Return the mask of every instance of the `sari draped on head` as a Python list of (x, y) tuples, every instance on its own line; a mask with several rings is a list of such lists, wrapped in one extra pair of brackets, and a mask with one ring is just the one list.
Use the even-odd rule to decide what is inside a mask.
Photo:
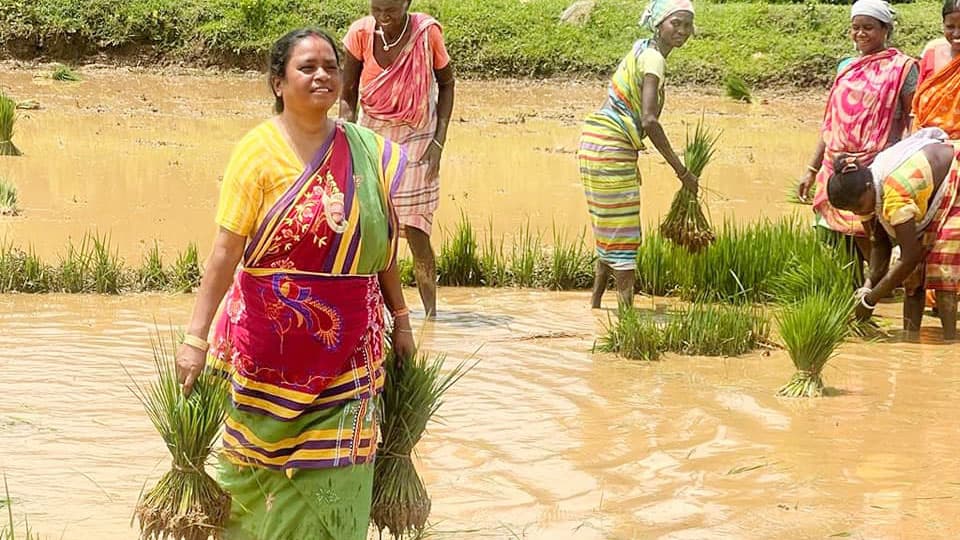
[(856, 59), (841, 70), (830, 92), (821, 131), (821, 137), (826, 146), (822, 162), (816, 177), (816, 191), (814, 196), (813, 207), (822, 224), (835, 231), (848, 235), (862, 236), (864, 232), (859, 218), (851, 212), (835, 209), (828, 203), (826, 185), (833, 172), (833, 161), (841, 154), (854, 155), (862, 165), (869, 165), (877, 154), (888, 145), (894, 123), (894, 116), (901, 90), (916, 60), (893, 48)]
[(364, 539), (369, 517), (371, 465), (377, 448), (376, 402), (383, 385), (384, 328), (382, 296), (377, 275), (394, 263), (399, 228), (388, 195), (401, 176), (406, 159), (399, 147), (352, 123), (338, 126), (306, 168), (265, 215), (248, 242), (242, 266), (226, 296), (212, 335), (208, 365), (223, 372), (233, 386), (224, 433), (220, 479), (235, 500), (228, 530), (238, 538), (298, 540), (307, 538)]
[(913, 104), (913, 112), (915, 116), (915, 125), (920, 128), (929, 127), (938, 127), (944, 130), (951, 139), (960, 139), (960, 57), (956, 57), (944, 67), (923, 80), (918, 87)]
[[(393, 200), (401, 224), (419, 229), (429, 234), (432, 229), (433, 216), (439, 204), (439, 178), (427, 178), (427, 162), (419, 162), (434, 138), (437, 125), (437, 101), (438, 91), (433, 69), (446, 66), (434, 66), (436, 53), (432, 49), (429, 33), (432, 27), (440, 28), (439, 22), (429, 15), (421, 13), (409, 13), (409, 23), (411, 36), (393, 63), (359, 89), (362, 112), (360, 124), (403, 146), (411, 160)], [(371, 16), (359, 21), (357, 28), (366, 30), (363, 35), (370, 34), (373, 43), (364, 43), (365, 47), (377, 47), (373, 32), (375, 23)], [(377, 62), (371, 54), (364, 62)]]

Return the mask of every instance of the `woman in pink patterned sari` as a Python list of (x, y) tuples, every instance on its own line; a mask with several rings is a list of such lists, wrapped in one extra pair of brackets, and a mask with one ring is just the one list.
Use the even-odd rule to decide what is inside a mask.
[(884, 0), (860, 0), (852, 6), (850, 35), (860, 53), (859, 57), (842, 61), (829, 96), (817, 147), (800, 184), (798, 196), (807, 201), (813, 187), (813, 205), (816, 225), (853, 238), (863, 256), (867, 257), (870, 247), (859, 219), (853, 213), (836, 209), (828, 201), (826, 187), (828, 179), (833, 175), (833, 162), (839, 154), (855, 155), (861, 164), (868, 165), (879, 152), (900, 140), (908, 125), (913, 97), (917, 82), (918, 68), (914, 59), (886, 45), (893, 27), (894, 12)]
[[(410, 0), (370, 0), (370, 15), (353, 23), (345, 37), (344, 83), (340, 104), (340, 117), (351, 122), (357, 121), (381, 135), (403, 146), (410, 160), (393, 201), (401, 226), (414, 258), (414, 272), (426, 315), (433, 316), (436, 311), (436, 271), (435, 256), (430, 244), (433, 216), (439, 204), (439, 167), (454, 99), (454, 75), (443, 40), (440, 25), (433, 17), (423, 13), (408, 13)], [(358, 115), (358, 101), (363, 115)]]

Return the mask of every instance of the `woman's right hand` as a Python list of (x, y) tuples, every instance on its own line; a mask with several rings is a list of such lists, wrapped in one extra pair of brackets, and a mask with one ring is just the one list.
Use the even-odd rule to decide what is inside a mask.
[(810, 191), (815, 181), (816, 177), (815, 173), (810, 170), (806, 170), (797, 188), (797, 195), (800, 201), (804, 202), (808, 202), (809, 200)]
[(195, 347), (185, 344), (181, 344), (177, 352), (176, 361), (176, 373), (178, 382), (183, 386), (182, 390), (185, 397), (189, 396), (197, 379), (204, 369), (206, 360), (206, 353)]
[(678, 176), (684, 188), (687, 189), (695, 195), (698, 193), (699, 183), (699, 178), (691, 172), (689, 170), (685, 170), (682, 174)]

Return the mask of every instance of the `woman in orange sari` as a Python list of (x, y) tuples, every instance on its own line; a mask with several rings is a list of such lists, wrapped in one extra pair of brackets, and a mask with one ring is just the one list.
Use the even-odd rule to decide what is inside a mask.
[(868, 165), (880, 151), (899, 140), (907, 127), (917, 78), (916, 60), (886, 45), (893, 27), (895, 13), (884, 0), (859, 0), (851, 8), (850, 35), (860, 53), (859, 57), (842, 62), (829, 96), (817, 147), (800, 184), (798, 196), (807, 201), (812, 189), (816, 225), (854, 238), (863, 256), (868, 256), (870, 245), (858, 218), (850, 212), (839, 210), (830, 205), (826, 188), (828, 179), (834, 174), (833, 163), (839, 154), (855, 155), (864, 165)]
[(177, 353), (177, 375), (187, 395), (205, 365), (224, 373), (232, 387), (223, 437), (219, 481), (234, 500), (224, 536), (233, 540), (365, 540), (369, 526), (379, 398), (384, 382), (384, 306), (394, 312), (393, 345), (400, 358), (413, 352), (412, 334), (395, 263), (398, 225), (388, 196), (404, 168), (405, 157), (399, 147), (367, 129), (330, 120), (327, 112), (336, 103), (341, 83), (339, 61), (332, 37), (307, 28), (289, 33), (272, 46), (269, 83), (276, 99), (276, 116), (255, 127), (237, 144), (224, 175), (216, 220), (219, 228), (184, 339)]
[(920, 61), (920, 81), (913, 104), (914, 126), (918, 128), (937, 127), (945, 131), (951, 139), (960, 139), (960, 0), (946, 0), (942, 10), (944, 38), (932, 41), (925, 48)]
[[(370, 0), (370, 15), (353, 23), (345, 36), (344, 84), (340, 104), (340, 117), (351, 122), (357, 121), (381, 135), (403, 146), (411, 160), (393, 200), (402, 229), (414, 258), (414, 272), (421, 299), (428, 318), (436, 313), (436, 262), (430, 239), (434, 215), (439, 203), (439, 168), (454, 100), (454, 74), (444, 43), (439, 22), (425, 13), (408, 13), (410, 0)], [(363, 115), (358, 115), (358, 101)]]

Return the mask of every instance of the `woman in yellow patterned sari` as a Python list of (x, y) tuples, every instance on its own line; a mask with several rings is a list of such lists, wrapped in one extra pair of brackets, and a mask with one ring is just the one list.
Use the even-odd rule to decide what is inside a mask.
[[(395, 264), (398, 225), (389, 194), (402, 173), (406, 158), (400, 148), (364, 128), (329, 120), (328, 111), (338, 98), (341, 81), (339, 59), (331, 37), (306, 28), (289, 33), (275, 44), (271, 53), (270, 86), (275, 95), (277, 115), (251, 130), (237, 145), (224, 176), (216, 221), (220, 227), (177, 361), (178, 375), (187, 394), (205, 365), (223, 371), (233, 385), (218, 478), (234, 500), (225, 537), (235, 540), (363, 540), (369, 525), (374, 456), (377, 448), (377, 403), (384, 380), (384, 303), (394, 314), (393, 345), (401, 357), (413, 351), (412, 334)], [(224, 299), (222, 310), (214, 325), (215, 312)]]

